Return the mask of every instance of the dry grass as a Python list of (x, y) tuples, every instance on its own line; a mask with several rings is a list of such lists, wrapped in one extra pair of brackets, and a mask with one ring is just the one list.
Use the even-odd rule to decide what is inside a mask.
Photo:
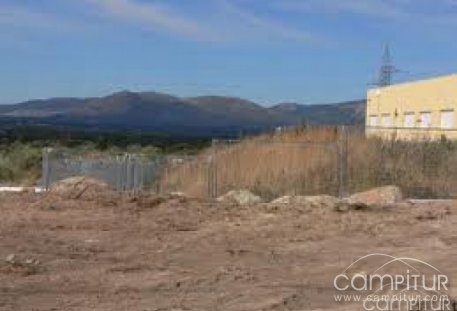
[(416, 142), (394, 141), (383, 141), (379, 139), (366, 139), (363, 135), (349, 135), (348, 149), (349, 165), (348, 189), (352, 192), (381, 185), (394, 184), (400, 186), (406, 194), (412, 197), (437, 198), (454, 197), (457, 186), (457, 145), (451, 142), (431, 141)]
[[(341, 142), (336, 127), (310, 128), (289, 131), (281, 134), (263, 135), (238, 142), (216, 144), (215, 148), (206, 150), (194, 161), (170, 167), (161, 182), (162, 189), (169, 191), (181, 191), (193, 196), (203, 197), (208, 195), (208, 184), (217, 184), (217, 194), (222, 194), (234, 189), (248, 189), (268, 200), (284, 195), (330, 194), (337, 195), (339, 187), (339, 158), (338, 147)], [(376, 139), (368, 139), (360, 132), (351, 131), (347, 135), (347, 181), (344, 185), (348, 192), (355, 192), (378, 186), (393, 184), (400, 185), (407, 195), (418, 197), (446, 197), (452, 195), (452, 190), (457, 188), (457, 151), (454, 144), (446, 142), (414, 142), (383, 141)]]

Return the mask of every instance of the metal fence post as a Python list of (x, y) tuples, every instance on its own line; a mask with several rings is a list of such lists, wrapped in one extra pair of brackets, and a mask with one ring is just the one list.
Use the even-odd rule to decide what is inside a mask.
[(133, 164), (132, 155), (130, 154), (128, 154), (127, 161), (127, 191), (132, 191), (133, 189), (133, 175), (134, 171), (133, 168)]
[(123, 192), (126, 191), (127, 191), (128, 184), (127, 167), (128, 159), (128, 155), (124, 154), (121, 165), (121, 188)]
[(338, 194), (340, 198), (344, 198), (348, 193), (348, 137), (347, 130), (345, 126), (341, 126), (338, 130), (338, 141), (337, 146), (338, 150), (337, 155), (338, 153)]
[(145, 167), (144, 166), (144, 162), (142, 161), (138, 161), (137, 166), (137, 192), (140, 192), (144, 190), (144, 186), (143, 182), (144, 180), (143, 176)]
[(115, 164), (117, 180), (116, 185), (117, 183), (117, 190), (118, 192), (122, 192), (123, 188), (122, 181), (123, 177), (122, 170), (122, 165), (123, 161), (122, 157), (118, 155), (117, 157), (116, 155)]
[(212, 140), (211, 151), (211, 155), (209, 156), (208, 165), (208, 172), (207, 176), (208, 182), (208, 196), (211, 200), (217, 197), (217, 173), (216, 152), (217, 154), (216, 145), (216, 140), (214, 139)]
[(217, 163), (217, 145), (218, 141), (216, 140), (214, 141), (213, 152), (213, 157), (214, 155), (213, 162), (213, 167), (214, 189), (214, 193), (213, 198), (217, 198), (218, 196), (218, 168)]
[[(211, 148), (211, 153), (208, 157), (207, 168), (207, 194), (209, 199), (213, 198), (212, 179), (212, 174), (213, 156), (213, 151)], [(214, 143), (212, 141), (212, 149), (213, 147)]]
[(45, 148), (43, 149), (42, 158), (42, 181), (45, 191), (48, 191), (50, 187), (50, 171), (49, 154), (51, 150), (50, 148)]

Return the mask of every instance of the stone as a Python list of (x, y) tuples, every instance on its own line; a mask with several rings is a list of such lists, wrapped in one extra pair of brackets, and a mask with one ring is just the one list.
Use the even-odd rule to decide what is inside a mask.
[(11, 254), (7, 256), (5, 260), (6, 262), (10, 263), (14, 263), (16, 258), (16, 255), (15, 254)]
[(326, 195), (319, 195), (317, 196), (313, 196), (297, 197), (296, 202), (298, 204), (306, 204), (310, 206), (310, 207), (323, 208), (333, 208), (338, 204), (340, 200), (337, 198), (332, 196)]
[(293, 196), (285, 196), (278, 198), (270, 202), (272, 204), (291, 204)]
[(29, 258), (25, 260), (25, 264), (31, 265), (34, 264), (35, 260), (33, 258)]
[(217, 199), (218, 202), (222, 203), (226, 203), (242, 205), (246, 205), (262, 203), (263, 202), (262, 198), (254, 194), (247, 190), (233, 190), (231, 191), (230, 191), (226, 194), (218, 198)]
[(175, 192), (170, 192), (169, 194), (170, 198), (187, 198), (187, 195), (186, 194), (182, 192), (177, 191)]
[(403, 200), (403, 196), (401, 191), (399, 187), (393, 186), (385, 186), (371, 189), (367, 191), (354, 194), (344, 200), (344, 203), (354, 208), (363, 208), (377, 206), (379, 207), (386, 206), (398, 203)]
[(341, 201), (337, 198), (332, 196), (326, 195), (320, 195), (316, 196), (284, 196), (279, 198), (272, 201), (271, 204), (286, 205), (304, 205), (312, 207), (321, 208), (334, 208)]

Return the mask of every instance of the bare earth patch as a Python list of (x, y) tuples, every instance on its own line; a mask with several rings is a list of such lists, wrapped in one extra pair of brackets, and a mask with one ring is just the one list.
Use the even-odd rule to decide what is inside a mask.
[(457, 282), (457, 202), (444, 202), (419, 204), (401, 203), (382, 209), (352, 210), (342, 213), (329, 209), (290, 204), (261, 204), (241, 207), (207, 203), (179, 198), (157, 199), (153, 197), (138, 199), (121, 199), (109, 202), (46, 197), (34, 194), (0, 194), (0, 310), (79, 310), (142, 310), (362, 310), (360, 305), (336, 304), (334, 300), (333, 278), (356, 259), (369, 253), (378, 253), (419, 258), (438, 267), (449, 276), (451, 284)]

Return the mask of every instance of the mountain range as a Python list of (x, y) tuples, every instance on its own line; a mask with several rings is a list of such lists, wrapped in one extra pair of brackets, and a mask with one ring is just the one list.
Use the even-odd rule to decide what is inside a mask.
[(242, 132), (256, 132), (281, 126), (288, 126), (300, 124), (319, 124), (334, 125), (345, 124), (350, 125), (363, 124), (365, 115), (365, 100), (359, 100), (330, 104), (301, 105), (294, 103), (284, 103), (268, 108), (253, 102), (236, 97), (206, 96), (185, 98), (154, 92), (135, 92), (123, 91), (103, 97), (83, 98), (56, 98), (41, 100), (33, 100), (11, 105), (0, 105), (0, 119), (11, 121), (22, 122), (35, 125), (68, 126), (96, 130), (115, 130), (144, 131), (175, 135), (204, 136), (234, 135)]

